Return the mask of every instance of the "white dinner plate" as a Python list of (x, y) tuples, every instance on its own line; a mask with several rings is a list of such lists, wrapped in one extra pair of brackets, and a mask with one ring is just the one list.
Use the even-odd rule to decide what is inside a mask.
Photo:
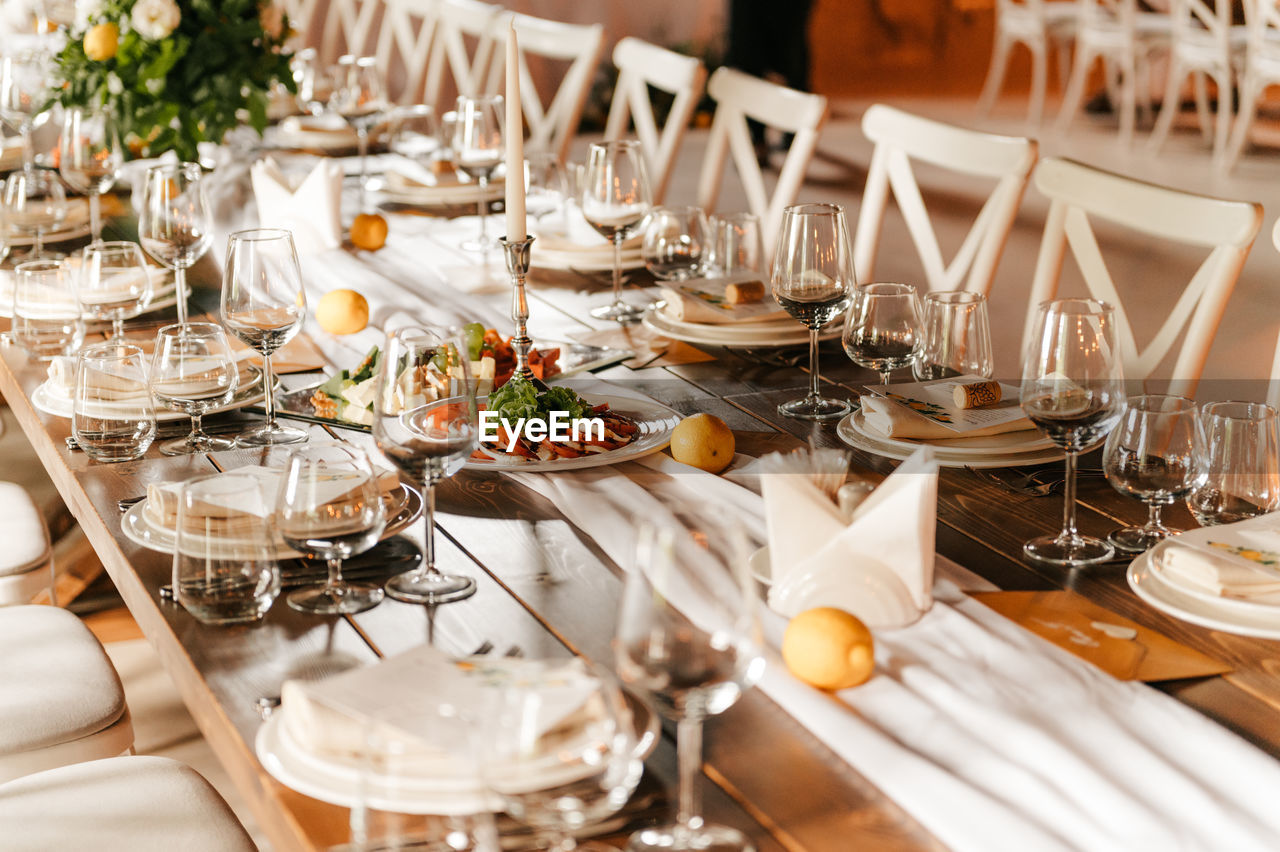
[(381, 191), (382, 197), (391, 202), (424, 207), (475, 204), (486, 200), (490, 201), (502, 198), (505, 190), (505, 184), (502, 178), (493, 179), (482, 189), (477, 182), (463, 181), (452, 175), (439, 176), (437, 185), (428, 186), (413, 180), (393, 170), (388, 170), (384, 176), (384, 185)]
[[(70, 419), (73, 413), (73, 398), (60, 390), (52, 388), (47, 380), (35, 388), (31, 395), (31, 403), (41, 412), (55, 416)], [(246, 369), (252, 377), (249, 383), (239, 385), (232, 398), (227, 404), (209, 410), (205, 416), (249, 406), (264, 399), (261, 379), (262, 373), (259, 368), (249, 365), (241, 364), (241, 375), (245, 374)], [(156, 405), (156, 419), (158, 423), (189, 419), (185, 413)], [(275, 384), (279, 386), (278, 377)]]
[[(809, 342), (809, 330), (797, 321), (791, 319), (758, 323), (746, 323), (718, 325), (688, 322), (671, 318), (660, 310), (650, 309), (643, 315), (643, 323), (649, 328), (665, 337), (697, 344), (736, 347), (761, 347), (801, 345)], [(821, 340), (838, 339), (842, 332), (842, 322), (834, 321), (818, 334)]]
[[(1014, 455), (1029, 452), (1040, 452), (1054, 449), (1054, 444), (1036, 429), (1028, 429), (986, 436), (967, 438), (961, 437), (931, 440), (926, 443), (951, 456), (971, 455), (977, 457), (997, 455)], [(925, 442), (884, 436), (867, 426), (862, 411), (858, 410), (849, 416), (848, 428), (870, 440), (896, 447), (911, 453)]]
[[(91, 230), (88, 202), (82, 198), (68, 199), (68, 209), (66, 217), (62, 225), (57, 231), (49, 232), (43, 235), (43, 242), (48, 245), (81, 238), (90, 234)], [(8, 241), (9, 247), (27, 247), (34, 245), (34, 236), (22, 235), (12, 235)]]
[(1127, 583), (1139, 597), (1155, 608), (1172, 616), (1200, 626), (1246, 636), (1270, 639), (1280, 639), (1280, 607), (1228, 600), (1191, 592), (1166, 580), (1155, 566), (1156, 553), (1164, 544), (1135, 558), (1126, 572)]
[[(146, 313), (171, 307), (177, 303), (176, 286), (171, 271), (152, 268), (151, 271), (156, 277), (154, 284), (156, 288), (149, 303), (142, 313)], [(0, 318), (11, 318), (13, 310), (13, 281), (11, 271), (0, 272)], [(111, 325), (109, 321), (90, 320), (87, 324), (91, 327), (103, 327)], [(189, 297), (191, 292), (189, 284), (186, 292)]]
[[(1061, 461), (1064, 457), (1063, 451), (1050, 444), (1047, 448), (1038, 448), (1034, 442), (1027, 442), (1028, 449), (1023, 451), (996, 449), (975, 452), (972, 448), (964, 448), (959, 452), (948, 446), (942, 446), (931, 442), (927, 445), (934, 447), (936, 460), (943, 467), (995, 468), (1024, 466)], [(925, 443), (886, 438), (869, 431), (862, 422), (862, 413), (860, 408), (843, 418), (837, 426), (837, 434), (847, 444), (857, 449), (894, 459), (905, 460), (915, 453)]]

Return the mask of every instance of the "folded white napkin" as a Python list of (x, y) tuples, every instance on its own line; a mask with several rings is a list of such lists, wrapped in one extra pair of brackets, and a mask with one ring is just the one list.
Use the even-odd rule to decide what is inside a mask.
[(289, 116), (280, 123), (280, 128), (283, 133), (293, 136), (302, 136), (313, 135), (323, 138), (332, 144), (347, 143), (353, 146), (358, 143), (357, 133), (345, 119), (339, 115), (326, 113), (318, 116)]
[(732, 278), (701, 278), (663, 284), (660, 291), (665, 302), (662, 312), (673, 319), (686, 322), (727, 325), (748, 322), (789, 321), (789, 316), (769, 294), (767, 284), (764, 298), (760, 301), (734, 305), (725, 301), (725, 290), (729, 283), (759, 280), (759, 276), (737, 276)]
[(1280, 605), (1280, 515), (1264, 515), (1236, 523), (1204, 528), (1183, 533), (1176, 538), (1161, 544), (1154, 554), (1153, 564), (1163, 578), (1173, 584), (1201, 594), (1246, 599), (1254, 602)]
[[(534, 251), (570, 252), (607, 258), (612, 257), (612, 242), (606, 239), (587, 222), (579, 205), (571, 201), (566, 203), (560, 216), (548, 217), (542, 222), (533, 225), (535, 238)], [(623, 242), (623, 253), (638, 253), (643, 237), (638, 234)]]
[(967, 432), (961, 434), (931, 420), (894, 401), (865, 392), (861, 398), (863, 421), (869, 430), (889, 438), (929, 441), (942, 440), (967, 440), (1035, 428), (1030, 420), (1024, 417), (1017, 420)]
[(321, 252), (340, 247), (342, 239), (341, 213), (342, 165), (334, 160), (321, 160), (301, 183), (296, 186), (286, 178), (275, 161), (269, 156), (252, 167), (252, 183), (258, 207), (259, 222), (262, 227), (284, 228), (292, 231), (296, 248), (300, 255)]

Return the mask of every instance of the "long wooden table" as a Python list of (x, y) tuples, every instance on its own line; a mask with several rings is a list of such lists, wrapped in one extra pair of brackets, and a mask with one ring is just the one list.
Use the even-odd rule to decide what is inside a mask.
[[(347, 810), (308, 798), (273, 781), (254, 756), (258, 698), (278, 694), (283, 680), (292, 674), (395, 654), (430, 638), (447, 652), (462, 655), (488, 639), (499, 651), (516, 645), (529, 657), (580, 654), (609, 666), (621, 570), (549, 503), (498, 473), (463, 472), (438, 489), (437, 531), (441, 565), (475, 575), (480, 591), (468, 600), (432, 609), (390, 601), (353, 617), (323, 618), (303, 615), (278, 602), (260, 625), (227, 628), (201, 625), (179, 606), (160, 600), (159, 587), (170, 579), (170, 559), (124, 539), (116, 501), (143, 493), (147, 485), (245, 465), (278, 463), (288, 448), (166, 459), (153, 449), (139, 462), (102, 466), (65, 447), (70, 422), (36, 412), (29, 397), (46, 373), (14, 346), (0, 346), (0, 390), (129, 608), (176, 682), (191, 713), (277, 849), (321, 849), (347, 840)], [(1226, 676), (1163, 684), (1158, 687), (1280, 757), (1280, 645), (1207, 630), (1163, 616), (1140, 602), (1125, 586), (1122, 562), (1073, 572), (1027, 563), (1020, 557), (1022, 542), (1061, 523), (1061, 499), (1021, 497), (965, 470), (948, 469), (942, 476), (939, 501), (938, 550), (1003, 589), (1071, 589), (1125, 616), (1232, 663), (1236, 670)], [(880, 850), (941, 848), (923, 828), (761, 693), (749, 692), (733, 709), (707, 724), (703, 789), (707, 817), (738, 826), (764, 850), (871, 848)], [(742, 452), (762, 453), (812, 439), (824, 446), (842, 446), (832, 425), (809, 425), (778, 416), (776, 404), (803, 393), (809, 377), (803, 368), (760, 353), (711, 350), (716, 361), (634, 371), (618, 365), (598, 374), (648, 394), (682, 412), (711, 411), (737, 431)], [(605, 326), (588, 318), (586, 300), (603, 288), (563, 274), (533, 279), (534, 333), (551, 338)], [(1143, 504), (1122, 498), (1098, 478), (1081, 481), (1080, 528), (1095, 536), (1145, 517)], [(823, 380), (833, 392), (851, 394), (874, 376), (855, 367), (835, 349), (824, 351)], [(676, 772), (671, 728), (646, 766), (651, 787), (672, 791)], [(854, 451), (853, 471), (871, 475), (887, 473), (897, 463)], [(367, 435), (312, 425), (313, 436), (371, 444)], [(669, 794), (640, 815), (650, 822), (672, 808)], [(1170, 513), (1171, 524), (1194, 523), (1180, 506)], [(287, 383), (302, 385), (315, 377), (292, 376)]]

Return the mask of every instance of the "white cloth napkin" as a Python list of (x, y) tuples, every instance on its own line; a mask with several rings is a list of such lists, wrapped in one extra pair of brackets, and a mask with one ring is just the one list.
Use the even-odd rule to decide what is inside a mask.
[(300, 255), (317, 253), (340, 247), (342, 240), (341, 212), (342, 180), (343, 176), (341, 164), (331, 160), (320, 160), (300, 184), (296, 185), (287, 179), (275, 161), (269, 156), (252, 167), (252, 183), (257, 203), (260, 227), (284, 228), (292, 231), (296, 248)]
[[(611, 241), (607, 240), (587, 222), (579, 205), (571, 201), (564, 205), (560, 215), (546, 217), (543, 221), (531, 225), (536, 239), (534, 250), (574, 253), (611, 258), (613, 250)], [(637, 234), (623, 242), (623, 253), (638, 254), (642, 240), (641, 235)]]
[(966, 432), (962, 435), (923, 416), (894, 401), (865, 392), (861, 398), (863, 421), (869, 430), (889, 438), (933, 441), (938, 440), (967, 440), (1035, 428), (1030, 420), (1024, 417), (1016, 420)]
[(659, 290), (665, 303), (662, 309), (664, 314), (678, 321), (725, 325), (749, 322), (788, 321), (789, 316), (768, 293), (768, 285), (762, 301), (733, 305), (723, 301), (726, 285), (736, 281), (760, 280), (758, 276), (738, 276), (733, 278), (702, 278), (664, 284)]
[(1245, 599), (1255, 602), (1280, 605), (1280, 514), (1261, 516), (1235, 523), (1189, 531), (1161, 544), (1153, 554), (1153, 564), (1162, 577), (1171, 583), (1202, 594)]

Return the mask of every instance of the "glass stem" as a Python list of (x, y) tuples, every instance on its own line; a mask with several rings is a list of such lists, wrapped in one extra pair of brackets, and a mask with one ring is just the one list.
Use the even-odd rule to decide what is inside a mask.
[(25, 123), (20, 130), (24, 170), (29, 176), (34, 170), (34, 160), (33, 129), (29, 123)]
[(686, 715), (677, 724), (677, 753), (679, 784), (678, 810), (676, 820), (678, 825), (687, 829), (696, 829), (701, 824), (698, 779), (701, 766), (702, 750), (702, 716)]
[(40, 259), (43, 255), (43, 239), (44, 233), (42, 228), (36, 227), (33, 240), (33, 259)]
[(124, 336), (123, 323), (123, 318), (119, 316), (112, 316), (112, 331), (111, 340), (123, 340)]
[(175, 266), (176, 303), (178, 322), (184, 324), (187, 322), (186, 283), (186, 269), (182, 266)]
[(338, 558), (331, 558), (327, 560), (328, 577), (325, 586), (325, 590), (332, 590), (341, 587), (343, 582), (341, 572), (342, 560)]
[(486, 248), (487, 240), (487, 220), (488, 208), (487, 204), (486, 191), (488, 184), (488, 175), (482, 175), (478, 178), (478, 182), (480, 189), (480, 199), (477, 203), (477, 211), (480, 222), (480, 229), (478, 241), (482, 251)]
[(621, 256), (622, 236), (620, 231), (614, 235), (613, 241), (614, 247), (614, 259), (612, 283), (614, 305), (622, 305), (621, 294)]
[(187, 444), (196, 445), (205, 437), (202, 428), (202, 412), (197, 411), (189, 415), (192, 421), (192, 429), (190, 434), (187, 439)]
[(1162, 503), (1153, 502), (1148, 504), (1149, 514), (1149, 519), (1145, 529), (1155, 531), (1162, 529), (1161, 517)]
[(435, 564), (434, 524), (435, 501), (434, 496), (434, 481), (428, 480), (424, 485), (422, 493), (423, 501), (424, 539), (424, 551), (423, 555), (424, 565), (427, 575), (434, 577), (440, 576)]
[(810, 385), (809, 398), (815, 400), (819, 398), (819, 357), (818, 353), (819, 339), (819, 332), (817, 328), (810, 328), (809, 352), (810, 374)]
[(276, 429), (275, 405), (273, 389), (274, 381), (270, 354), (263, 353), (263, 360), (264, 368), (263, 373), (264, 403), (267, 429)]
[(359, 196), (359, 208), (361, 213), (367, 212), (367, 187), (368, 179), (367, 164), (368, 142), (368, 129), (362, 124), (357, 127), (358, 148), (360, 163)]
[(101, 213), (100, 194), (96, 191), (89, 192), (89, 205), (92, 243), (95, 244), (102, 242), (102, 228)]
[(1063, 527), (1060, 538), (1067, 539), (1075, 539), (1078, 535), (1076, 527), (1076, 474), (1077, 454), (1073, 451), (1067, 451), (1065, 459)]
[(882, 387), (887, 387), (890, 381), (891, 373), (890, 371), (884, 371), (880, 373), (880, 383)]

